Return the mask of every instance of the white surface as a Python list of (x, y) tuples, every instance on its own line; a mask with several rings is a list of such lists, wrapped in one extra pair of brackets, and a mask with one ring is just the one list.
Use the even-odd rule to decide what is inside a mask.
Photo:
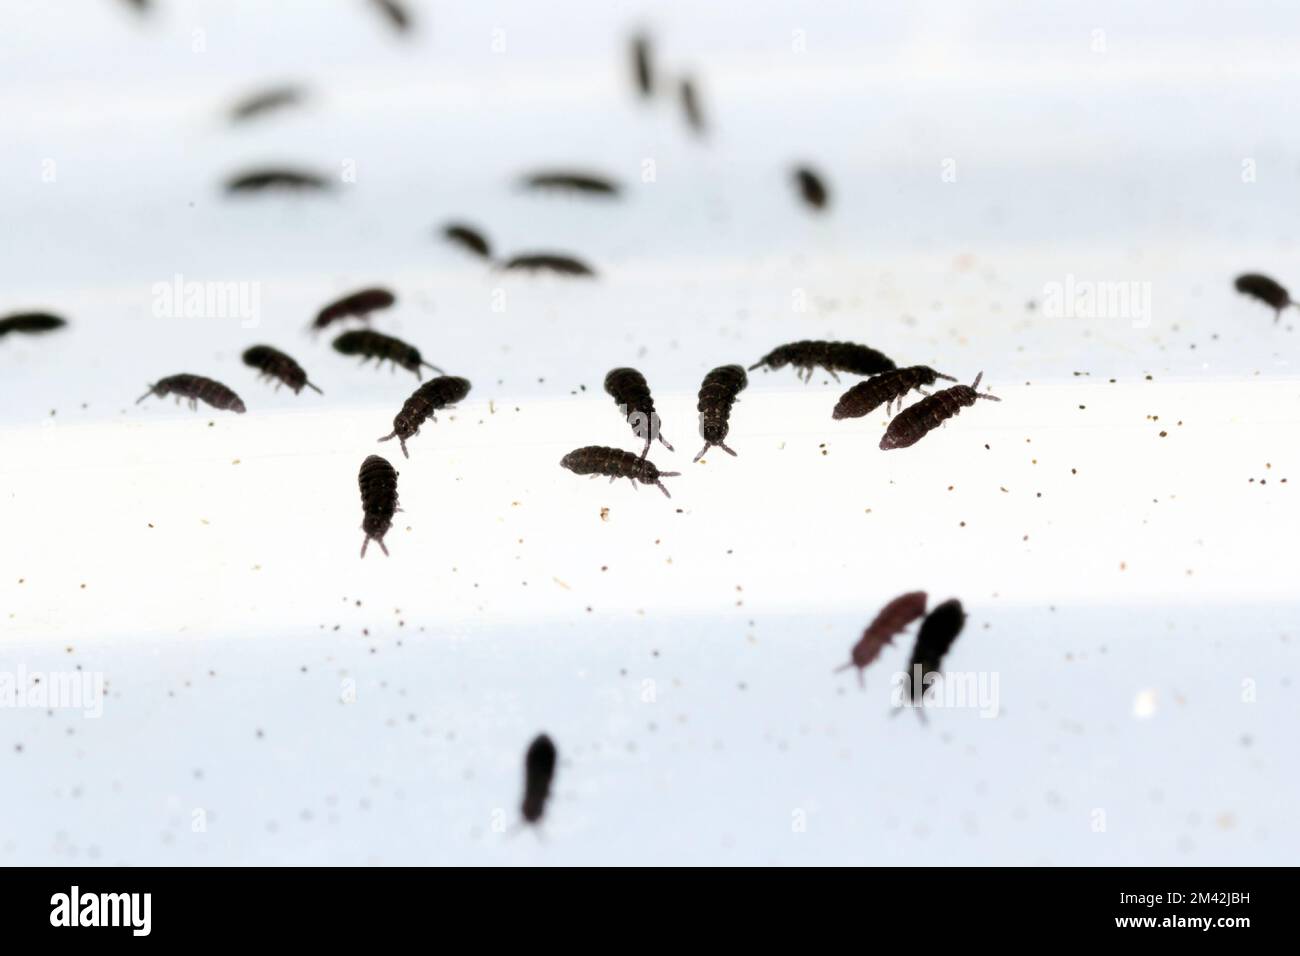
[[(1293, 138), (1276, 122), (1297, 91), (1296, 11), (1274, 6), (1176, 6), (944, 7), (864, 13), (855, 5), (655, 5), (660, 59), (697, 70), (715, 132), (703, 146), (685, 136), (674, 104), (632, 100), (622, 41), (643, 10), (602, 5), (423, 5), (425, 31), (405, 44), (353, 5), (171, 3), (150, 23), (96, 2), (72, 20), (27, 3), (0, 34), (7, 222), (0, 311), (50, 307), (75, 323), (65, 335), (0, 342), (0, 670), (104, 672), (110, 687), (100, 720), (68, 710), (0, 709), (0, 862), (1284, 863), (1295, 860), (1294, 680), (1297, 399), (1292, 325), (1232, 292), (1231, 277), (1249, 267), (1298, 286)], [(835, 383), (755, 373), (733, 416), (732, 448), (695, 466), (694, 390), (706, 370), (805, 336), (854, 339), (969, 380), (981, 369), (995, 394), (910, 450), (878, 451), (884, 417), (832, 423)], [(1000, 717), (965, 710), (890, 718), (888, 676), (906, 660), (910, 636), (867, 673), (867, 691), (834, 669), (882, 602), (911, 588), (963, 599), (972, 618), (946, 664), (999, 675)], [(378, 323), (475, 385), (469, 402), (409, 443), (376, 445), (415, 378), (356, 367), (302, 331), (324, 300), (371, 281), (394, 286), (401, 303)], [(636, 447), (600, 382), (617, 363), (646, 372), (677, 454), (652, 449), (674, 495), (581, 479), (557, 467), (563, 452), (589, 442)], [(479, 223), (503, 252), (552, 247), (587, 256), (602, 273), (595, 283), (495, 276), (430, 235), (450, 217)], [(216, 187), (228, 172), (270, 157), (331, 169), (355, 159), (360, 179), (331, 199), (224, 201)], [(151, 288), (174, 277), (261, 283), (261, 321), (154, 318)], [(1148, 281), (1153, 320), (1048, 318), (1041, 309), (1046, 282)], [(405, 511), (382, 553), (361, 560), (356, 468), (373, 451), (395, 462)], [(496, 832), (516, 816), (523, 749), (543, 729), (558, 742), (562, 762), (543, 840)], [(518, 173), (563, 162), (609, 171), (630, 185), (621, 204), (519, 195)], [(246, 417), (132, 401), (161, 374), (212, 374), (244, 396)], [(310, 107), (231, 130), (220, 111), (248, 89), (288, 78), (316, 91)], [(294, 353), (327, 395), (273, 393), (237, 360), (257, 340)], [(792, 201), (785, 169), (804, 157), (826, 170), (835, 211), (814, 220)], [(790, 53), (794, 29), (805, 30), (810, 52)], [(1258, 181), (1241, 182), (1242, 159), (1257, 160)], [(638, 182), (648, 156), (659, 179)]]

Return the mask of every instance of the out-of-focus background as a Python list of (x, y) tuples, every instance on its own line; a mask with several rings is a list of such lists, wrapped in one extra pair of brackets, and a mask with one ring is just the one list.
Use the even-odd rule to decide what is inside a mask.
[[(1285, 3), (656, 3), (408, 2), (412, 28), (400, 34), (365, 0), (49, 4), (28, 0), (0, 11), (0, 314), (41, 309), (67, 316), (68, 330), (0, 341), (0, 863), (1239, 863), (1294, 861), (1296, 654), (1297, 324), (1232, 290), (1237, 273), (1258, 270), (1300, 287), (1300, 152), (1291, 110), (1300, 89), (1300, 10)], [(980, 402), (909, 450), (879, 451), (886, 416), (831, 421), (843, 383), (755, 371), (733, 414), (732, 457), (698, 450), (695, 393), (706, 371), (802, 338), (851, 339), (990, 388), (1003, 402)], [(883, 602), (913, 589), (963, 600), (970, 618), (944, 665), (989, 689), (984, 705), (931, 709), (926, 723), (891, 709), (891, 676), (908, 661), (909, 633), (858, 681), (833, 671)], [(358, 368), (305, 328), (326, 301), (372, 283), (399, 295), (373, 322), (474, 383), (470, 398), (400, 449), (375, 443), (417, 381), (408, 372)], [(589, 443), (640, 449), (601, 385), (607, 369), (629, 363), (647, 374), (675, 452), (651, 448), (673, 494), (580, 478), (557, 467), (564, 452)], [(481, 227), (501, 255), (549, 248), (579, 255), (599, 272), (591, 281), (496, 272), (437, 236), (453, 218)], [(372, 452), (395, 462), (404, 510), (381, 552), (361, 559), (356, 468)], [(557, 741), (561, 762), (541, 838), (516, 831), (525, 746), (542, 730)], [(242, 395), (246, 416), (136, 399), (154, 380), (179, 371), (218, 377)], [(315, 170), (335, 184), (329, 195), (226, 197), (227, 176), (269, 162)], [(238, 283), (255, 307), (234, 315), (159, 309), (162, 285)], [(557, 166), (593, 170), (623, 184), (619, 200), (522, 191), (522, 175)], [(275, 392), (239, 360), (258, 341), (291, 353), (326, 394)], [(227, 112), (240, 97), (284, 83), (306, 91), (302, 105), (233, 125)], [(651, 37), (660, 92), (636, 96), (627, 43), (637, 29)], [(801, 205), (789, 180), (796, 162), (813, 164), (833, 191), (824, 214)], [(694, 76), (708, 129), (698, 137), (684, 123), (674, 84)], [(104, 691), (79, 708), (41, 696), (83, 678)]]

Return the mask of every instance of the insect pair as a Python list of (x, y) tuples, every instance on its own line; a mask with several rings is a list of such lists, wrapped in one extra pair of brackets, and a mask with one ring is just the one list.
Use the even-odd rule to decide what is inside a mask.
[[(166, 377), (151, 385), (148, 391), (137, 400), (138, 404), (150, 396), (164, 397), (171, 395), (188, 400), (191, 408), (196, 408), (199, 401), (218, 409), (243, 413), (247, 410), (241, 398), (227, 386), (212, 379), (188, 373), (182, 373)], [(321, 394), (320, 389), (309, 381), (303, 368), (289, 356), (270, 346), (258, 345), (245, 350), (242, 357), (245, 364), (260, 371), (264, 378), (277, 380), (277, 386), (286, 385), (297, 394), (306, 386)]]
[[(905, 447), (915, 444), (926, 434), (979, 399), (1001, 400), (995, 396), (976, 392), (983, 373), (978, 374), (972, 386), (959, 385), (931, 394), (923, 391), (923, 387), (934, 385), (937, 380), (957, 381), (953, 377), (938, 372), (927, 366), (913, 366), (884, 372), (854, 386), (841, 396), (832, 414), (835, 420), (863, 417), (884, 405), (888, 414), (891, 405), (897, 403), (899, 412), (891, 421), (879, 445), (882, 450)], [(922, 392), (923, 400), (903, 410), (903, 399), (913, 388)]]
[[(549, 272), (557, 275), (582, 278), (596, 276), (595, 270), (585, 262), (571, 255), (552, 252), (529, 252), (515, 255), (496, 264), (502, 271)], [(447, 241), (490, 263), (494, 261), (489, 240), (480, 230), (462, 222), (453, 222), (442, 227), (441, 233)]]
[(940, 604), (926, 614), (927, 593), (919, 591), (903, 594), (887, 603), (868, 626), (852, 649), (850, 661), (838, 668), (836, 672), (857, 668), (860, 687), (865, 685), (863, 673), (879, 656), (885, 646), (892, 644), (892, 639), (917, 619), (924, 617), (910, 658), (907, 672), (908, 692), (913, 706), (922, 707), (929, 675), (938, 673), (944, 657), (964, 627), (966, 616), (960, 601), (954, 598)]

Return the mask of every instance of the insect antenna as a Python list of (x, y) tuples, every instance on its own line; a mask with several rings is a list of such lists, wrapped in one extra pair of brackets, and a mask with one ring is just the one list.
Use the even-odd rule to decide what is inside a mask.
[(309, 381), (307, 381), (303, 384), (315, 391), (319, 394), (324, 395), (323, 391), (315, 385)]
[(748, 370), (753, 370), (758, 368), (764, 365), (764, 360), (760, 360), (760, 361), (748, 367)]
[(444, 370), (426, 361), (421, 360), (419, 364), (422, 366), (429, 368), (441, 375), (445, 374)]
[(941, 373), (935, 372), (935, 376), (937, 379), (941, 379), (949, 381), (958, 381), (955, 377)]
[(154, 394), (155, 385), (150, 385), (149, 390), (136, 401), (136, 404), (140, 404), (143, 400), (153, 394)]
[[(1001, 402), (1001, 399), (993, 395), (985, 393), (978, 393), (977, 398), (987, 399)], [(977, 376), (974, 382), (971, 386), (973, 390), (977, 389), (983, 374), (981, 371)]]

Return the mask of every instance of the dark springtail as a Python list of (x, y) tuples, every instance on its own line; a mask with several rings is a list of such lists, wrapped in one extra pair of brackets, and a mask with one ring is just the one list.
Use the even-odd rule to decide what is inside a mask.
[(302, 90), (291, 85), (266, 89), (238, 101), (230, 110), (230, 117), (233, 122), (247, 121), (270, 112), (299, 104), (303, 98)]
[(371, 0), (372, 5), (381, 13), (392, 28), (398, 33), (407, 33), (411, 29), (412, 21), (410, 14), (404, 6), (396, 0)]
[(667, 497), (672, 497), (660, 479), (666, 477), (679, 476), (678, 472), (662, 472), (650, 461), (631, 452), (605, 446), (586, 446), (566, 454), (561, 461), (562, 467), (581, 475), (609, 475), (611, 482), (621, 477), (627, 478), (633, 482), (634, 487), (638, 481), (645, 484), (657, 486)]
[(333, 341), (333, 348), (343, 355), (363, 355), (363, 364), (373, 358), (381, 362), (387, 360), (412, 372), (422, 379), (420, 367), (427, 367), (442, 375), (443, 370), (423, 359), (418, 349), (399, 339), (367, 329), (347, 331)]
[(582, 261), (568, 255), (552, 253), (527, 253), (514, 256), (502, 264), (501, 268), (506, 270), (549, 271), (561, 275), (580, 277), (595, 277), (595, 271)]
[(532, 741), (525, 755), (525, 784), (521, 810), (523, 820), (530, 824), (535, 824), (542, 818), (552, 785), (557, 762), (557, 750), (551, 739), (546, 734), (541, 734)]
[(1287, 289), (1268, 276), (1260, 274), (1244, 274), (1235, 279), (1235, 287), (1238, 292), (1254, 298), (1274, 308), (1275, 312), (1275, 323), (1279, 319), (1283, 309), (1292, 306), (1300, 307), (1300, 304), (1292, 300)]
[(569, 171), (546, 171), (529, 175), (522, 180), (525, 187), (531, 189), (548, 189), (563, 190), (614, 197), (619, 196), (620, 188), (618, 184), (604, 177), (586, 173)]
[(752, 366), (750, 370), (765, 366), (773, 371), (790, 364), (799, 369), (800, 378), (810, 382), (815, 367), (821, 366), (838, 381), (837, 370), (860, 375), (871, 375), (895, 369), (895, 363), (881, 352), (860, 344), (845, 342), (804, 340), (779, 346)]
[(747, 374), (740, 365), (726, 365), (711, 370), (704, 379), (698, 394), (697, 410), (700, 414), (700, 430), (706, 444), (693, 460), (697, 463), (711, 447), (716, 445), (732, 456), (738, 454), (724, 443), (728, 434), (730, 413), (739, 392), (747, 387)]
[(331, 182), (325, 177), (309, 172), (290, 169), (278, 168), (253, 170), (228, 178), (225, 187), (227, 192), (233, 194), (265, 191), (275, 189), (306, 191), (312, 190), (325, 191), (331, 189)]
[(923, 704), (927, 676), (940, 670), (943, 658), (964, 627), (966, 616), (960, 601), (954, 598), (944, 602), (933, 609), (922, 623), (910, 659), (907, 673), (912, 705), (920, 708)]
[(858, 679), (861, 686), (865, 684), (863, 672), (879, 655), (885, 646), (891, 644), (894, 636), (925, 614), (927, 598), (926, 592), (908, 592), (888, 602), (880, 611), (851, 650), (851, 661), (835, 670), (840, 672), (856, 666), (858, 670)]
[(393, 516), (398, 509), (397, 479), (399, 474), (386, 459), (372, 454), (364, 460), (359, 471), (358, 480), (363, 511), (362, 529), (365, 534), (360, 558), (364, 558), (370, 540), (374, 539), (387, 557), (388, 553), (383, 538), (391, 528)]
[(999, 397), (976, 392), (982, 377), (982, 371), (971, 386), (957, 385), (932, 394), (900, 412), (890, 423), (879, 445), (882, 450), (908, 447), (916, 443), (926, 434), (960, 412), (961, 408), (973, 405), (977, 399), (1000, 401)]
[(258, 345), (245, 350), (242, 357), (245, 364), (260, 371), (263, 377), (277, 380), (277, 390), (281, 384), (290, 387), (295, 394), (299, 394), (304, 386), (312, 389), (319, 394), (323, 394), (320, 389), (308, 380), (306, 373), (296, 361), (286, 354), (270, 346)]
[(463, 223), (450, 223), (442, 228), (442, 235), (449, 241), (464, 248), (483, 259), (491, 259), (491, 249), (488, 239), (479, 231)]
[(197, 402), (201, 401), (220, 410), (229, 410), (241, 414), (246, 413), (246, 407), (237, 394), (226, 386), (212, 379), (192, 374), (183, 373), (164, 378), (149, 387), (148, 391), (137, 400), (136, 405), (152, 395), (162, 398), (170, 394), (176, 395), (178, 402), (182, 398), (187, 399), (192, 410), (197, 408)]
[(939, 373), (927, 366), (911, 366), (882, 373), (853, 386), (841, 396), (833, 411), (833, 419), (856, 418), (864, 417), (885, 404), (887, 414), (890, 406), (896, 401), (901, 405), (904, 396), (911, 390), (934, 385), (937, 380), (957, 381), (953, 377)]
[(631, 47), (634, 80), (637, 89), (642, 97), (647, 98), (653, 95), (655, 80), (653, 65), (651, 43), (647, 34), (639, 33), (632, 38)]
[(337, 321), (348, 318), (367, 320), (372, 312), (388, 308), (394, 305), (396, 298), (392, 292), (382, 287), (369, 287), (344, 296), (321, 309), (313, 323), (312, 328), (318, 331)]
[(471, 386), (468, 380), (459, 377), (439, 376), (420, 386), (405, 402), (393, 421), (394, 432), (377, 440), (382, 442), (397, 437), (405, 457), (410, 458), (406, 445), (407, 440), (418, 434), (421, 426), (426, 419), (431, 419), (436, 423), (435, 411), (446, 408), (468, 396)]
[(807, 166), (800, 166), (795, 168), (793, 175), (800, 194), (805, 203), (814, 210), (822, 211), (827, 207), (829, 200), (829, 192), (823, 180), (817, 173)]
[(646, 457), (652, 441), (655, 437), (671, 451), (672, 447), (660, 432), (660, 423), (649, 387), (643, 375), (634, 368), (615, 368), (606, 375), (604, 389), (612, 396), (637, 436), (645, 438), (645, 447), (640, 457)]
[(684, 116), (690, 129), (698, 136), (703, 136), (706, 131), (706, 125), (695, 84), (692, 78), (687, 77), (680, 80), (679, 93)]
[(26, 334), (41, 334), (63, 328), (68, 324), (63, 318), (49, 313), (34, 312), (30, 313), (16, 313), (0, 318), (0, 338), (12, 332)]

